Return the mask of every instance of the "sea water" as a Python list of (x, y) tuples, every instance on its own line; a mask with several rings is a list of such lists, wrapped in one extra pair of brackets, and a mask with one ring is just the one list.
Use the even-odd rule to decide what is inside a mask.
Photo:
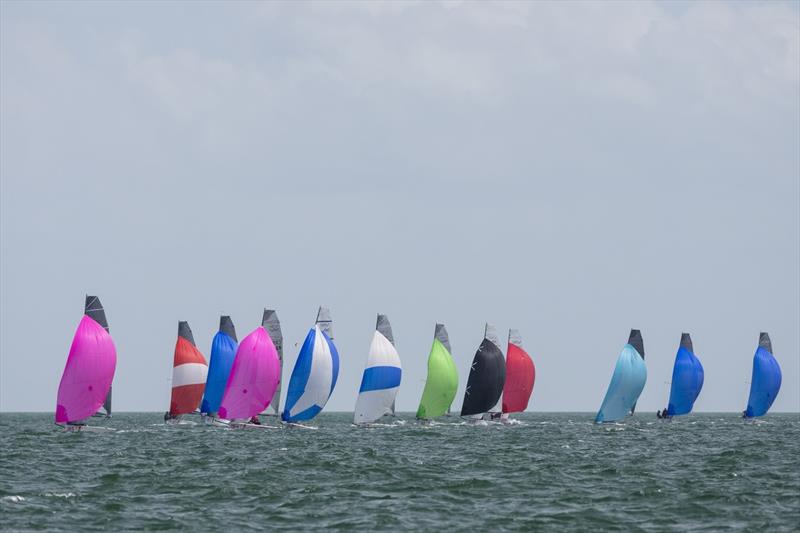
[(160, 413), (119, 413), (109, 420), (95, 418), (91, 423), (116, 430), (102, 433), (65, 432), (53, 425), (51, 414), (0, 414), (0, 529), (118, 530), (123, 529), (170, 530), (311, 529), (326, 528), (454, 530), (497, 529), (590, 530), (729, 530), (796, 531), (800, 522), (800, 414), (773, 414), (753, 422), (732, 414), (697, 414), (662, 422), (650, 413), (639, 413), (620, 424), (593, 425), (593, 413), (555, 414), (528, 413), (516, 416), (520, 425), (469, 425), (454, 416), (430, 424), (418, 423), (409, 413), (372, 428), (353, 427), (351, 413), (324, 413), (311, 423), (317, 430), (294, 427), (270, 430), (236, 430), (198, 425), (165, 426)]

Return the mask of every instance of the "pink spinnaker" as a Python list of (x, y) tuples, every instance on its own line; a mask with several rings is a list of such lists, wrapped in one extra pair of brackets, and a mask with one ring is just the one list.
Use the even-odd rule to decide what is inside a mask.
[(103, 404), (112, 382), (116, 364), (116, 350), (112, 339), (108, 332), (94, 320), (84, 314), (75, 334), (58, 390), (56, 414), (55, 420), (57, 424), (79, 421), (90, 417), (98, 411)]
[(247, 419), (264, 411), (271, 401), (280, 379), (280, 363), (276, 349), (270, 337), (264, 328), (260, 326), (244, 338), (238, 347), (219, 410), (219, 417), (230, 420)]

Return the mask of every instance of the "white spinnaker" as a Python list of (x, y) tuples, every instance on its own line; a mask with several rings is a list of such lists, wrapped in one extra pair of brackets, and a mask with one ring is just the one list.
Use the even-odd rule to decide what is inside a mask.
[[(386, 389), (366, 391), (359, 393), (354, 414), (354, 422), (357, 424), (372, 423), (386, 414), (391, 414), (393, 406), (399, 387), (394, 387)], [(365, 370), (374, 367), (388, 366), (402, 368), (398, 352), (390, 341), (381, 333), (381, 332), (376, 331), (373, 337)]]
[(290, 416), (294, 416), (315, 405), (323, 409), (330, 395), (333, 375), (333, 363), (330, 348), (318, 325), (316, 325), (314, 344), (310, 373), (302, 395), (291, 409)]

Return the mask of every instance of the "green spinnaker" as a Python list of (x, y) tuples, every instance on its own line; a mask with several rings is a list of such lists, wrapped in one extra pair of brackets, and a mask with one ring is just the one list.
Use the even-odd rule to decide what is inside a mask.
[(430, 419), (444, 415), (454, 400), (458, 385), (458, 374), (451, 354), (439, 339), (435, 338), (429, 355), (427, 379), (420, 404), (416, 415), (417, 419)]

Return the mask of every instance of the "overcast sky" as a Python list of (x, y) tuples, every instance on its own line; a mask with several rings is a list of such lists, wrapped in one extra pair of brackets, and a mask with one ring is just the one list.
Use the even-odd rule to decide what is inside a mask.
[(505, 338), (508, 327), (518, 328), (538, 370), (530, 410), (597, 410), (630, 327), (643, 329), (649, 378), (637, 410), (653, 412), (666, 405), (672, 366), (682, 330), (690, 332), (707, 374), (697, 411), (739, 411), (745, 407), (759, 331), (770, 331), (784, 381), (774, 411), (800, 409), (800, 22), (798, 3), (637, 3), (276, 3), (1, 3), (0, 139), (1, 207), (0, 410), (54, 411), (58, 383), (87, 292), (101, 296), (118, 352), (114, 400), (117, 411), (166, 411), (178, 320), (188, 320), (206, 356), (221, 313), (232, 315), (241, 338), (258, 325), (263, 307), (277, 308), (286, 340), (284, 381), (321, 303), (331, 308), (342, 371), (327, 410), (352, 411), (378, 311), (389, 315), (404, 369), (397, 409), (417, 409), (436, 320), (447, 324), (461, 381), (454, 408), (459, 410), (470, 361), (490, 320)]

